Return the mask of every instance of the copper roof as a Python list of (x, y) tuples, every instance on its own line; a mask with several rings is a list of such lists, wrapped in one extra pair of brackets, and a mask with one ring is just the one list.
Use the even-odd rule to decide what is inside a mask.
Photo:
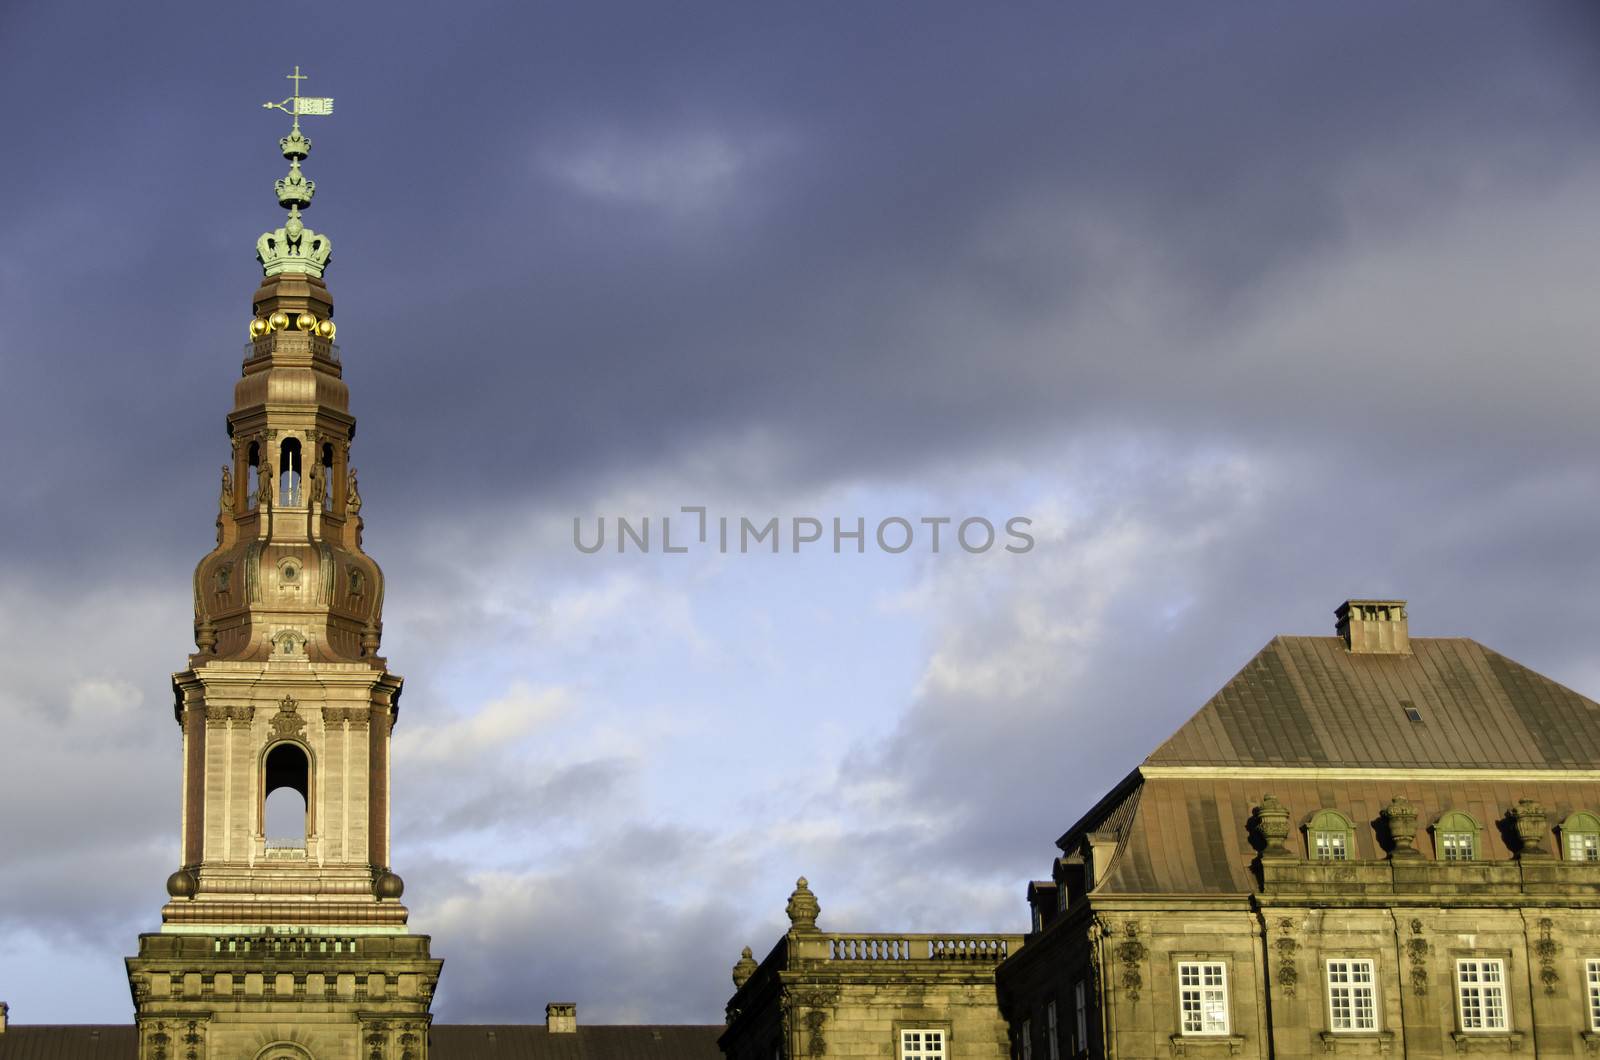
[[(1411, 654), (1349, 653), (1340, 637), (1281, 636), (1273, 639), (1189, 721), (1145, 760), (1147, 765), (1487, 768), (1553, 769), (1600, 768), (1600, 704), (1466, 638), (1411, 638)], [(1407, 718), (1408, 705), (1420, 714), (1420, 722)]]
[(18, 1025), (12, 1022), (0, 1035), (0, 1060), (134, 1060), (137, 1054), (137, 1041), (134, 1027), (131, 1023), (115, 1025)]
[(1307, 857), (1299, 827), (1319, 809), (1338, 809), (1355, 822), (1353, 860), (1379, 860), (1387, 855), (1378, 843), (1378, 813), (1395, 794), (1408, 798), (1417, 810), (1422, 831), (1416, 845), (1425, 859), (1436, 856), (1425, 829), (1447, 810), (1470, 813), (1480, 825), (1481, 859), (1501, 862), (1513, 856), (1498, 825), (1509, 808), (1525, 797), (1539, 801), (1548, 813), (1546, 847), (1555, 848), (1548, 832), (1576, 810), (1600, 812), (1600, 782), (1485, 780), (1463, 775), (1435, 780), (1250, 778), (1154, 777), (1143, 781), (1136, 812), (1096, 893), (1249, 894), (1258, 889), (1251, 867), (1258, 853), (1250, 841), (1248, 822), (1264, 793), (1271, 793), (1290, 810), (1294, 830), (1289, 841), (1292, 852)]

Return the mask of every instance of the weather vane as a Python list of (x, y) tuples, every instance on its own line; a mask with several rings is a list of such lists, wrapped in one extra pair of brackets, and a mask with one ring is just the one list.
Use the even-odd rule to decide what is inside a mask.
[(297, 64), (293, 74), (285, 76), (294, 83), (294, 92), (292, 96), (280, 102), (265, 102), (262, 106), (269, 109), (278, 109), (295, 118), (295, 126), (298, 127), (298, 117), (304, 115), (332, 115), (334, 100), (330, 97), (308, 97), (300, 95), (300, 81), (307, 79), (301, 73)]

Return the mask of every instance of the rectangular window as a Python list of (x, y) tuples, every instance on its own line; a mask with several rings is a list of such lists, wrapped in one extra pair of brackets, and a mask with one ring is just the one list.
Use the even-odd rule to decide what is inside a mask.
[(1474, 835), (1470, 832), (1446, 832), (1441, 834), (1441, 847), (1446, 861), (1469, 861), (1474, 859)]
[(945, 1060), (945, 1032), (941, 1029), (910, 1028), (901, 1030), (899, 1060)]
[(1032, 1060), (1031, 1019), (1024, 1019), (1021, 1026), (1021, 1060)]
[(1574, 861), (1600, 861), (1600, 834), (1594, 833), (1573, 833), (1568, 836), (1568, 859)]
[(1375, 980), (1374, 963), (1371, 959), (1334, 959), (1327, 962), (1330, 1029), (1336, 1032), (1356, 1032), (1376, 1030)]
[(1057, 1005), (1055, 1000), (1051, 1000), (1047, 1006), (1047, 1054), (1050, 1060), (1060, 1060), (1057, 1013)]
[(1347, 833), (1340, 831), (1319, 831), (1313, 832), (1314, 857), (1320, 861), (1340, 861), (1348, 859), (1348, 848)]
[(1074, 992), (1075, 1000), (1076, 1024), (1075, 1052), (1087, 1052), (1089, 1047), (1088, 1036), (1088, 1021), (1086, 981), (1080, 980), (1076, 983)]
[(1600, 1033), (1600, 960), (1591, 959), (1586, 962), (1588, 1012), (1591, 1031)]
[(1184, 1035), (1220, 1035), (1229, 1033), (1227, 988), (1225, 964), (1219, 962), (1183, 962), (1178, 965), (1181, 1030)]
[(1505, 999), (1504, 961), (1500, 959), (1463, 959), (1457, 961), (1457, 978), (1460, 1021), (1462, 1031), (1505, 1031), (1508, 1027)]

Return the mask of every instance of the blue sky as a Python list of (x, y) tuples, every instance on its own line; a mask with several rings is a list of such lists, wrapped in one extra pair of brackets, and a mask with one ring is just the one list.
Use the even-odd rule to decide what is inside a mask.
[[(255, 236), (277, 223), (278, 119), (260, 108), (298, 62), (339, 109), (312, 129), (313, 227), (328, 234), (370, 551), (388, 574), (384, 653), (408, 682), (395, 745), (395, 856), (414, 922), (447, 961), (436, 1010), (443, 1021), (537, 1021), (547, 1000), (577, 1000), (584, 1020), (718, 1022), (739, 948), (772, 945), (794, 877), (807, 874), (835, 930), (1022, 929), (1026, 880), (1047, 874), (1055, 837), (1275, 634), (1331, 632), (1333, 607), (1348, 596), (1406, 596), (1417, 635), (1470, 635), (1591, 695), (1597, 690), (1595, 357), (1600, 234), (1600, 24), (1589, 4), (1031, 4), (581, 5), (348, 3), (287, 15), (232, 6), (20, 3), (0, 9), (0, 83), (10, 101), (12, 218), (1, 246), (0, 719), (8, 752), (0, 780), (0, 994), (21, 1022), (127, 1020), (122, 958), (152, 928), (177, 854), (178, 746), (167, 681), (191, 648), (189, 574), (210, 545), (225, 415), (256, 283)], [(687, 504), (738, 518), (1030, 517), (1030, 553), (582, 554), (572, 546), (572, 520), (671, 515)]]

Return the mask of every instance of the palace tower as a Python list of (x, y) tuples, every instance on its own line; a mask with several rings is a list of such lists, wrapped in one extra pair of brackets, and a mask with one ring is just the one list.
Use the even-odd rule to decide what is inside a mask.
[[(428, 936), (408, 934), (401, 879), (390, 870), (390, 742), (403, 684), (379, 655), (384, 575), (362, 549), (361, 499), (348, 455), (355, 430), (335, 339), (332, 298), (324, 282), (331, 242), (302, 223), (316, 186), (300, 170), (311, 148), (298, 117), (331, 112), (331, 101), (304, 97), (296, 94), (278, 106), (295, 119), (280, 143), (290, 171), (275, 186), (288, 220), (256, 244), (264, 276), (252, 299), (250, 334), (227, 422), (232, 454), (223, 468), (215, 548), (198, 563), (193, 581), (196, 651), (172, 681), (182, 752), (181, 864), (169, 879), (160, 932), (140, 936), (139, 955), (127, 961), (142, 1060), (426, 1060), (430, 1002), (442, 962), (430, 958)], [(267, 804), (275, 793), (304, 809), (300, 824), (287, 837), (269, 833)]]

